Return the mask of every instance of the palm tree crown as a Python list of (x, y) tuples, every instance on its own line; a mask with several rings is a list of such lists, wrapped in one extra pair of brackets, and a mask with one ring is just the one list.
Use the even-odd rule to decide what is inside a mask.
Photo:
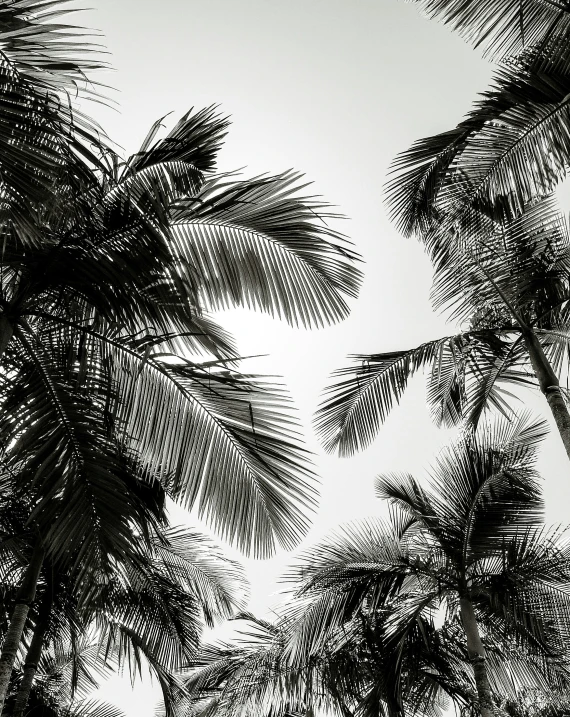
[(348, 526), (306, 554), (291, 576), (300, 586), (296, 594), (302, 599), (291, 634), (290, 657), (297, 665), (322, 650), (362, 612), (385, 616), (381, 644), (392, 657), (387, 664), (394, 677), (384, 682), (384, 697), (389, 709), (398, 711), (403, 706), (405, 681), (403, 655), (417, 631), (433, 630), (436, 611), (445, 611), (444, 624), (433, 639), (434, 656), (440, 657), (440, 668), (430, 667), (431, 683), (455, 699), (466, 700), (460, 671), (448, 646), (450, 642), (461, 645), (463, 665), (471, 661), (482, 713), (493, 713), (493, 693), (517, 692), (518, 686), (534, 684), (543, 689), (557, 685), (561, 690), (568, 681), (567, 629), (569, 604), (570, 567), (567, 536), (558, 530), (548, 530), (541, 522), (542, 502), (534, 464), (538, 444), (545, 431), (544, 425), (523, 417), (513, 422), (499, 421), (492, 427), (465, 435), (440, 454), (432, 470), (429, 491), (408, 475), (391, 475), (378, 478), (377, 494), (392, 503), (392, 519)]

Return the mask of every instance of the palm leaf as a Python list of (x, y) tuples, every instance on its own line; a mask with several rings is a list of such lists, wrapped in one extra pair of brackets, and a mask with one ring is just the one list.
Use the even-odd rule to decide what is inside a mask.
[[(33, 336), (19, 335), (20, 351), (31, 357), (11, 380), (10, 390), (4, 393), (2, 425), (0, 429), (4, 449), (10, 449), (5, 459), (18, 474), (20, 490), (31, 491), (36, 500), (29, 520), (40, 526), (54, 559), (72, 560), (79, 579), (86, 570), (109, 571), (109, 556), (137, 559), (141, 547), (133, 535), (133, 525), (154, 520), (147, 507), (128, 487), (131, 474), (118, 454), (116, 445), (109, 439), (104, 408), (99, 402), (80, 394)], [(27, 404), (22, 403), (22, 395), (27, 395)], [(38, 441), (41, 436), (42, 450), (38, 449)]]
[(194, 188), (193, 184), (176, 186), (177, 177), (181, 177), (183, 172), (191, 175), (192, 168), (201, 175), (215, 169), (215, 159), (229, 124), (228, 118), (218, 115), (216, 106), (211, 106), (194, 113), (192, 109), (182, 117), (171, 131), (162, 139), (156, 139), (158, 131), (162, 124), (163, 118), (155, 123), (149, 132), (139, 151), (127, 161), (125, 173), (128, 176), (135, 173), (140, 174), (144, 169), (159, 165), (169, 171), (179, 194), (189, 194)]
[(444, 345), (452, 341), (454, 337), (445, 338), (423, 344), (414, 349), (381, 354), (352, 356), (360, 365), (337, 370), (334, 375), (347, 378), (328, 387), (325, 392), (326, 398), (317, 411), (315, 418), (316, 429), (328, 451), (338, 449), (341, 455), (349, 455), (369, 445), (395, 403), (399, 402), (409, 379), (417, 370), (434, 361)]
[(287, 575), (287, 580), (297, 584), (296, 595), (299, 601), (289, 608), (291, 624), (288, 629), (290, 636), (287, 647), (288, 658), (294, 666), (303, 664), (309, 656), (319, 654), (336, 631), (349, 621), (365, 606), (370, 609), (381, 606), (396, 594), (405, 582), (409, 571), (406, 550), (392, 533), (391, 526), (379, 521), (369, 521), (345, 525), (318, 545), (301, 554)]
[(178, 253), (195, 268), (200, 279), (200, 290), (207, 307), (217, 309), (234, 305), (252, 307), (282, 317), (290, 323), (307, 326), (328, 324), (343, 318), (348, 314), (348, 307), (342, 295), (355, 296), (362, 276), (353, 263), (357, 256), (342, 237), (326, 225), (326, 206), (299, 195), (298, 175), (291, 172), (274, 177), (264, 177), (226, 184), (216, 179), (206, 182), (199, 196), (177, 204), (172, 213), (173, 237)]
[[(469, 400), (470, 385), (466, 380), (486, 373), (495, 365), (496, 359), (508, 350), (508, 346), (501, 335), (501, 331), (483, 329), (448, 337), (425, 343), (411, 350), (369, 355), (357, 355), (353, 357), (361, 365), (337, 370), (334, 375), (347, 378), (325, 389), (326, 398), (317, 411), (315, 418), (316, 428), (327, 450), (338, 449), (340, 455), (349, 455), (368, 446), (372, 441), (394, 405), (398, 403), (406, 388), (408, 381), (418, 370), (429, 367), (431, 371), (428, 386), (428, 404), (438, 424), (455, 426)], [(504, 378), (514, 378), (514, 373), (505, 373)], [(495, 394), (490, 393), (489, 400), (495, 399)]]
[[(494, 421), (489, 427), (481, 427), (475, 434), (462, 436), (439, 454), (430, 476), (432, 491), (431, 504), (437, 517), (437, 536), (449, 555), (459, 552), (456, 559), (465, 567), (476, 557), (496, 551), (503, 541), (526, 524), (534, 525), (542, 519), (543, 505), (535, 467), (538, 446), (546, 435), (547, 427), (543, 421), (532, 420), (528, 413), (514, 419)], [(453, 485), (453, 491), (449, 491), (449, 485)]]
[(115, 378), (123, 404), (117, 405), (117, 419), (133, 448), (144, 447), (143, 460), (171, 487), (172, 495), (188, 507), (196, 505), (199, 513), (223, 538), (236, 543), (243, 552), (264, 556), (272, 552), (275, 538), (285, 547), (292, 547), (307, 528), (308, 516), (297, 508), (310, 508), (314, 503), (314, 483), (306, 452), (299, 446), (295, 422), (290, 412), (288, 400), (278, 388), (237, 377), (233, 380), (190, 365), (166, 364), (150, 357), (144, 363), (138, 355), (117, 352)]
[(198, 531), (180, 527), (172, 527), (164, 531), (160, 539), (156, 540), (155, 549), (163, 568), (174, 583), (178, 584), (196, 596), (202, 608), (207, 625), (213, 628), (215, 618), (228, 618), (237, 610), (244, 608), (247, 596), (245, 589), (245, 575), (242, 567), (225, 556), (219, 547)]
[(553, 33), (563, 38), (570, 30), (570, 12), (565, 5), (554, 0), (484, 0), (475, 4), (467, 3), (462, 0), (410, 0), (417, 4), (429, 17), (440, 20), (474, 46), (483, 48), (485, 54), (494, 60), (516, 54), (530, 46), (543, 44)]
[(529, 53), (496, 71), (493, 87), (455, 130), (417, 142), (410, 150), (401, 154), (394, 162), (395, 176), (388, 185), (388, 199), (395, 220), (404, 232), (419, 234), (438, 263), (444, 257), (446, 248), (460, 237), (484, 236), (493, 229), (493, 221), (511, 219), (519, 215), (530, 201), (549, 194), (566, 171), (568, 108), (568, 53), (564, 44), (538, 54)]
[(64, 92), (75, 95), (78, 88), (85, 85), (90, 72), (104, 67), (100, 57), (101, 51), (99, 46), (90, 42), (91, 33), (69, 24), (58, 22), (58, 18), (71, 11), (63, 6), (69, 4), (63, 0), (15, 0), (9, 3), (4, 3), (0, 10), (0, 35), (2, 39), (2, 53), (19, 75), (36, 87), (59, 93)]
[[(309, 455), (301, 446), (296, 422), (287, 397), (281, 389), (209, 362), (202, 366), (163, 352), (152, 353), (152, 341), (143, 353), (132, 338), (115, 332), (103, 333), (61, 322), (59, 327), (52, 322), (45, 330), (44, 341), (49, 333), (55, 356), (65, 347), (89, 348), (89, 372), (112, 383), (114, 394), (105, 393), (103, 417), (112, 423), (121, 441), (137, 454), (150, 472), (161, 480), (171, 496), (188, 507), (196, 506), (199, 514), (225, 539), (236, 543), (241, 550), (260, 556), (270, 555), (276, 540), (285, 547), (292, 547), (307, 528), (309, 521), (306, 508), (311, 509), (315, 500), (315, 481), (309, 466)], [(67, 361), (65, 348), (60, 360)]]

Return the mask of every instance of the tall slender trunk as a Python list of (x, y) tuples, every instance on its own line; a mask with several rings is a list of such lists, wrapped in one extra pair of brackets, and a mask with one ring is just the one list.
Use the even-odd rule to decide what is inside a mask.
[(48, 587), (45, 592), (39, 606), (36, 624), (33, 635), (26, 657), (23, 672), (22, 680), (15, 700), (13, 712), (13, 717), (22, 717), (27, 704), (41, 655), (44, 643), (44, 639), (48, 628), (52, 606), (52, 593)]
[(487, 670), (485, 650), (480, 635), (472, 602), (468, 597), (460, 597), (460, 615), (467, 641), (468, 655), (473, 668), (474, 675), (479, 701), (479, 706), (481, 717), (494, 717), (494, 705)]
[(523, 330), (523, 336), (540, 389), (545, 396), (567, 453), (570, 460), (570, 414), (560, 388), (559, 380), (546, 356), (537, 336), (531, 329)]
[(21, 584), (16, 595), (15, 604), (8, 628), (4, 640), (0, 656), (0, 714), (2, 713), (11, 675), (24, 629), (30, 606), (35, 598), (36, 588), (43, 562), (45, 552), (39, 540), (34, 549), (29, 565), (26, 570)]

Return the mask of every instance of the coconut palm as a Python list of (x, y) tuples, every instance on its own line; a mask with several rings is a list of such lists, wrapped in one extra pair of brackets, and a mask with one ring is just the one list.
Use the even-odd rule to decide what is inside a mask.
[[(88, 572), (79, 584), (75, 573), (67, 570), (69, 563), (55, 564), (46, 557), (39, 577), (37, 603), (31, 607), (23, 634), (23, 643), (15, 646), (20, 656), (20, 678), (9, 713), (15, 717), (22, 717), (38, 670), (45, 675), (53, 655), (72, 654), (67, 660), (72, 677), (82, 672), (74, 660), (85, 656), (85, 635), (94, 634), (98, 638), (94, 653), (87, 645), (91, 658), (105, 662), (111, 659), (120, 670), (126, 665), (133, 674), (141, 668), (141, 658), (145, 660), (158, 679), (168, 707), (179, 690), (174, 675), (183, 663), (195, 655), (203, 625), (213, 626), (215, 620), (226, 619), (243, 606), (246, 595), (243, 572), (237, 564), (225, 557), (212, 541), (197, 531), (166, 526), (163, 495), (159, 484), (155, 484), (154, 496), (149, 496), (153, 487), (147, 484), (142, 489), (145, 508), (155, 502), (157, 517), (146, 539), (141, 531), (149, 529), (150, 521), (143, 522), (139, 538), (143, 546), (135, 560), (130, 555), (112, 554), (114, 569), (105, 573)], [(18, 500), (17, 490), (10, 493), (0, 512), (2, 532), (2, 582), (4, 586), (3, 607), (8, 615), (16, 599), (19, 577), (27, 562), (26, 553), (33, 549), (34, 531), (27, 530), (23, 501)], [(69, 699), (73, 697), (75, 686), (73, 677)]]
[(547, 529), (540, 522), (542, 503), (534, 465), (538, 444), (545, 431), (544, 424), (521, 418), (513, 422), (499, 421), (493, 427), (463, 436), (440, 454), (430, 474), (429, 490), (425, 490), (411, 475), (380, 476), (376, 486), (378, 496), (392, 503), (392, 520), (350, 525), (304, 555), (292, 577), (301, 584), (297, 594), (305, 599), (292, 640), (292, 653), (296, 661), (321, 650), (331, 636), (352, 620), (360, 609), (388, 612), (384, 644), (397, 658), (412, 631), (423, 630), (424, 621), (433, 623), (434, 612), (445, 611), (445, 629), (455, 636), (463, 652), (464, 663), (471, 666), (480, 711), (485, 717), (494, 713), (493, 692), (515, 697), (518, 688), (534, 685), (545, 691), (555, 686), (564, 688), (570, 676), (567, 648), (570, 600), (570, 555), (564, 531)]
[[(33, 681), (35, 666), (52, 621), (52, 613), (59, 604), (59, 611), (74, 604), (89, 605), (89, 596), (97, 592), (97, 585), (117, 581), (125, 570), (145, 564), (148, 559), (153, 534), (160, 532), (165, 519), (164, 490), (157, 481), (152, 482), (144, 472), (135, 470), (137, 464), (118, 453), (114, 456), (117, 469), (115, 477), (119, 495), (128, 492), (128, 499), (121, 507), (127, 512), (116, 514), (111, 506), (101, 515), (99, 543), (104, 552), (90, 569), (75, 570), (75, 566), (81, 558), (69, 552), (60, 559), (44, 550), (41, 529), (33, 515), (37, 502), (37, 495), (27, 487), (20, 474), (11, 470), (15, 467), (8, 459), (4, 465), (5, 472), (0, 476), (0, 510), (2, 605), (6, 620), (3, 627), (2, 665), (6, 690), (14, 662), (22, 647), (22, 638), (30, 627), (29, 623), (30, 611), (38, 589), (41, 597), (37, 608), (32, 608), (33, 632), (30, 645), (29, 669), (24, 669), (24, 683)], [(73, 496), (63, 495), (58, 498), (61, 510), (65, 510), (65, 505), (74, 500)], [(132, 531), (132, 540), (128, 535), (128, 530)], [(127, 535), (128, 539), (121, 539), (122, 535)]]
[[(293, 502), (310, 500), (305, 455), (299, 449), (283, 397), (225, 366), (236, 354), (228, 337), (203, 311), (231, 304), (252, 306), (309, 326), (341, 319), (348, 310), (342, 293), (354, 293), (359, 278), (349, 250), (338, 235), (321, 222), (318, 203), (299, 198), (294, 174), (239, 180), (213, 175), (215, 157), (228, 123), (211, 109), (185, 116), (165, 138), (157, 139), (155, 126), (137, 153), (125, 162), (102, 147), (102, 158), (109, 168), (90, 172), (80, 191), (71, 197), (65, 184), (54, 186), (49, 204), (41, 205), (42, 242), (34, 248), (20, 239), (6, 239), (1, 268), (3, 292), (2, 371), (4, 421), (3, 444), (35, 445), (37, 434), (53, 431), (50, 452), (60, 460), (53, 492), (62, 490), (72, 477), (81, 482), (72, 460), (90, 466), (88, 438), (111, 430), (168, 483), (169, 493), (190, 507), (198, 500), (201, 513), (241, 549), (263, 555), (271, 552), (274, 534), (285, 546), (293, 544), (304, 520), (287, 507)], [(72, 413), (80, 394), (87, 403), (98, 402), (83, 436)], [(47, 479), (54, 466), (30, 449), (29, 469)], [(199, 351), (211, 360), (191, 361), (189, 357)], [(34, 4), (26, 3), (26, 14), (34, 14)], [(227, 488), (218, 490), (221, 474)], [(70, 385), (78, 390), (69, 397)]]
[[(175, 713), (228, 717), (243, 715), (307, 715), (330, 711), (348, 717), (385, 714), (399, 710), (398, 693), (404, 699), (406, 714), (437, 715), (446, 705), (445, 694), (452, 694), (459, 705), (467, 706), (472, 696), (468, 678), (455, 639), (448, 639), (425, 620), (415, 633), (410, 632), (408, 642), (397, 653), (387, 651), (383, 639), (384, 619), (381, 613), (366, 610), (360, 611), (338, 631), (329, 634), (326, 646), (321, 645), (310, 655), (291, 656), (292, 642), (296, 640), (300, 614), (307, 604), (302, 600), (300, 605), (288, 603), (283, 606), (282, 615), (275, 624), (259, 620), (250, 615), (238, 616), (251, 622), (249, 626), (240, 628), (231, 643), (205, 644), (190, 665), (191, 673), (184, 683), (188, 694), (182, 698)], [(397, 661), (401, 667), (395, 670)], [(395, 686), (399, 678), (401, 686)]]
[(341, 454), (348, 454), (369, 444), (392, 408), (405, 391), (408, 381), (417, 371), (428, 369), (427, 402), (436, 425), (452, 426), (464, 421), (476, 426), (486, 410), (492, 408), (511, 416), (513, 411), (513, 387), (538, 387), (544, 394), (566, 450), (570, 453), (570, 419), (566, 405), (567, 397), (558, 377), (568, 375), (569, 304), (570, 286), (569, 282), (570, 238), (567, 222), (551, 197), (529, 207), (519, 218), (499, 227), (478, 245), (456, 250), (436, 275), (432, 294), (436, 308), (447, 308), (452, 319), (466, 327), (461, 332), (431, 341), (409, 350), (355, 357), (358, 363), (336, 372), (342, 379), (332, 386), (317, 415), (317, 426), (329, 451), (337, 448)]
[[(215, 175), (215, 159), (228, 123), (212, 108), (186, 115), (162, 138), (155, 123), (137, 154), (125, 160), (88, 131), (90, 124), (60, 95), (84, 73), (85, 38), (65, 26), (50, 24), (62, 9), (52, 2), (21, 0), (3, 4), (2, 60), (14, 80), (0, 97), (22, 94), (9, 116), (0, 116), (14, 130), (7, 136), (6, 177), (14, 179), (5, 189), (0, 306), (0, 445), (34, 501), (31, 518), (41, 534), (23, 579), (10, 641), (10, 658), (0, 657), (0, 693), (5, 687), (45, 555), (54, 561), (72, 558), (80, 581), (85, 570), (104, 571), (111, 551), (136, 552), (136, 538), (129, 517), (134, 509), (117, 457), (117, 446), (140, 457), (145, 469), (160, 477), (169, 496), (198, 511), (220, 534), (246, 552), (267, 557), (277, 543), (290, 548), (308, 526), (306, 508), (314, 504), (314, 481), (287, 400), (280, 390), (237, 372), (233, 343), (206, 313), (229, 304), (257, 308), (307, 326), (326, 324), (347, 315), (346, 296), (354, 295), (360, 278), (350, 246), (323, 221), (327, 207), (299, 194), (298, 176), (290, 173), (247, 180)], [(66, 115), (28, 120), (40, 124), (39, 137), (15, 136), (26, 119), (24, 109), (46, 97)], [(39, 153), (38, 165), (27, 157)]]
[[(563, 275), (567, 240), (543, 241), (561, 221), (550, 197), (556, 185), (565, 175), (570, 155), (568, 113), (570, 82), (570, 54), (568, 43), (550, 44), (537, 50), (532, 48), (497, 70), (491, 89), (484, 93), (464, 121), (453, 130), (421, 140), (396, 158), (387, 188), (388, 205), (397, 228), (407, 236), (416, 236), (426, 247), (434, 264), (436, 306), (461, 304), (454, 316), (467, 323), (466, 331), (409, 350), (356, 357), (364, 366), (339, 372), (350, 377), (335, 387), (321, 415), (321, 426), (328, 444), (349, 451), (367, 443), (405, 386), (409, 373), (424, 365), (432, 366), (439, 384), (443, 366), (443, 381), (451, 380), (456, 357), (461, 365), (457, 383), (462, 384), (461, 370), (480, 378), (481, 393), (493, 389), (492, 401), (497, 404), (495, 375), (508, 382), (520, 378), (520, 363), (531, 363), (535, 378), (548, 403), (566, 449), (570, 456), (570, 415), (561, 392), (559, 369), (548, 345), (555, 340), (559, 354), (565, 339), (569, 293)], [(456, 411), (462, 388), (454, 384), (451, 405), (438, 408), (445, 422)], [(511, 284), (505, 274), (505, 266), (516, 269)], [(483, 292), (492, 307), (478, 303)], [(475, 277), (479, 287), (477, 296), (472, 285)], [(529, 304), (542, 307), (537, 315)], [(363, 438), (351, 435), (357, 429)]]
[[(80, 712), (82, 707), (93, 701), (93, 691), (99, 687), (101, 680), (108, 679), (114, 667), (102, 659), (99, 642), (84, 634), (74, 636), (74, 645), (69, 645), (62, 641), (56, 646), (51, 645), (43, 651), (37, 669), (36, 679), (31, 688), (24, 714), (44, 714), (49, 715), (69, 712)], [(19, 669), (13, 673), (11, 689), (12, 693), (8, 697), (5, 704), (4, 713), (11, 716), (19, 713), (18, 698), (21, 692), (20, 687), (25, 677)]]
[[(13, 703), (7, 712), (15, 717), (23, 716), (36, 676), (42, 684), (49, 678), (51, 693), (54, 688), (53, 656), (68, 655), (64, 662), (71, 681), (58, 671), (58, 678), (69, 692), (65, 700), (59, 692), (58, 703), (70, 702), (77, 691), (76, 676), (86, 670), (80, 666), (87, 655), (93, 662), (92, 668), (109, 663), (119, 669), (128, 668), (132, 676), (141, 670), (144, 660), (158, 680), (168, 709), (182, 690), (175, 673), (196, 653), (203, 624), (213, 626), (215, 620), (227, 618), (243, 605), (243, 577), (237, 565), (222, 557), (213, 544), (199, 533), (182, 529), (170, 529), (155, 537), (155, 550), (148, 562), (116, 576), (111, 584), (88, 586), (89, 597), (81, 605), (75, 596), (73, 581), (47, 564), (43, 570), (37, 607), (32, 609), (23, 638), (20, 678), (14, 687)], [(86, 688), (97, 686), (90, 677)], [(85, 639), (89, 633), (94, 636), (86, 646)]]

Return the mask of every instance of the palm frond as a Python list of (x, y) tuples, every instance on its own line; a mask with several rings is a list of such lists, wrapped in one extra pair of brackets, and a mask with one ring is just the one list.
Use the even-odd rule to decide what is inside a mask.
[(418, 142), (394, 161), (395, 176), (388, 185), (388, 199), (394, 219), (405, 233), (418, 235), (426, 244), (436, 262), (440, 261), (448, 246), (461, 237), (468, 237), (473, 233), (484, 235), (493, 229), (493, 221), (511, 219), (519, 215), (531, 200), (548, 195), (566, 172), (568, 108), (569, 70), (567, 43), (540, 53), (529, 53), (497, 70), (493, 86), (474, 107), (466, 119), (454, 130)]
[(570, 11), (564, 4), (554, 0), (484, 0), (476, 4), (466, 3), (461, 0), (408, 0), (415, 3), (431, 18), (439, 20), (461, 35), (466, 41), (477, 47), (481, 47), (486, 55), (495, 60), (517, 54), (529, 47), (541, 45), (553, 35), (565, 38), (570, 30)]
[(287, 397), (277, 388), (238, 376), (233, 378), (202, 369), (198, 366), (168, 364), (149, 357), (144, 363), (137, 355), (116, 352), (117, 362), (123, 364), (115, 376), (123, 403), (117, 406), (117, 419), (133, 448), (144, 446), (143, 460), (169, 485), (173, 496), (188, 507), (197, 505), (199, 513), (223, 538), (236, 543), (241, 550), (261, 557), (272, 553), (275, 539), (285, 547), (292, 547), (307, 528), (309, 518), (305, 511), (314, 505), (314, 479), (308, 464), (309, 456), (299, 445), (295, 421), (291, 414)]
[(163, 568), (174, 583), (183, 587), (188, 591), (196, 595), (204, 614), (207, 626), (213, 627), (215, 618), (228, 618), (245, 606), (247, 597), (245, 572), (241, 566), (224, 555), (223, 551), (204, 535), (195, 530), (181, 527), (169, 527), (155, 543), (155, 550)]
[(72, 96), (90, 80), (89, 73), (105, 66), (101, 60), (101, 47), (91, 42), (93, 34), (78, 27), (60, 22), (59, 18), (70, 12), (65, 1), (43, 0), (15, 0), (0, 7), (0, 37), (2, 41), (2, 54), (18, 74), (36, 87), (59, 93), (66, 92)]
[(153, 166), (162, 166), (169, 173), (176, 189), (179, 194), (196, 193), (196, 187), (193, 183), (177, 185), (177, 179), (182, 180), (183, 172), (190, 176), (192, 167), (201, 175), (215, 170), (215, 160), (229, 125), (229, 119), (218, 114), (216, 105), (212, 105), (197, 112), (191, 110), (183, 116), (164, 138), (156, 139), (164, 118), (155, 122), (146, 137), (139, 151), (127, 160), (125, 175), (140, 174), (143, 170)]
[[(431, 473), (430, 481), (438, 526), (438, 537), (444, 536), (448, 551), (460, 550), (459, 562), (466, 566), (476, 557), (498, 550), (503, 541), (525, 524), (535, 525), (542, 520), (544, 508), (535, 466), (539, 444), (546, 435), (548, 425), (543, 421), (534, 420), (526, 413), (513, 420), (501, 419), (481, 428), (471, 435), (467, 434), (440, 452)], [(449, 485), (453, 485), (453, 491), (449, 491)]]
[[(187, 507), (196, 506), (200, 515), (225, 539), (236, 544), (242, 551), (265, 557), (272, 552), (276, 541), (285, 547), (292, 547), (308, 527), (309, 513), (315, 503), (316, 486), (308, 452), (302, 448), (297, 423), (288, 398), (282, 388), (230, 370), (217, 362), (193, 363), (161, 351), (153, 352), (153, 342), (143, 343), (144, 353), (132, 337), (111, 331), (104, 333), (52, 321), (43, 337), (45, 342), (49, 333), (54, 354), (62, 353), (62, 347), (73, 347), (72, 354), (88, 351), (89, 375), (101, 376), (113, 386), (113, 394), (105, 393), (103, 417), (111, 423), (117, 436), (163, 484), (171, 496)], [(67, 355), (64, 349), (60, 359), (65, 364)]]
[(215, 179), (207, 182), (198, 196), (179, 203), (172, 211), (173, 239), (179, 255), (195, 269), (200, 279), (200, 292), (207, 307), (217, 309), (233, 306), (252, 307), (283, 318), (293, 325), (318, 326), (338, 321), (348, 314), (348, 306), (342, 294), (356, 296), (362, 273), (353, 265), (357, 256), (343, 237), (328, 227), (326, 220), (330, 215), (323, 204), (300, 195), (299, 174), (289, 172), (281, 175), (227, 183)]
[[(72, 560), (79, 579), (86, 570), (108, 571), (110, 556), (138, 559), (140, 546), (133, 535), (133, 526), (154, 519), (147, 506), (128, 488), (130, 473), (118, 454), (116, 445), (109, 437), (104, 408), (99, 401), (81, 394), (33, 337), (21, 333), (18, 340), (20, 351), (30, 357), (27, 363), (23, 362), (4, 393), (3, 418), (0, 430), (4, 449), (9, 451), (5, 458), (19, 476), (19, 491), (32, 491), (36, 499), (29, 520), (40, 526), (53, 559)], [(27, 395), (27, 404), (22, 401), (22, 395)], [(96, 388), (97, 381), (92, 378), (92, 387)], [(40, 438), (42, 449), (37, 449)]]
[(308, 657), (319, 653), (333, 634), (354, 617), (365, 605), (370, 609), (384, 604), (397, 593), (404, 583), (409, 573), (406, 549), (394, 535), (389, 524), (379, 521), (366, 521), (343, 526), (318, 545), (301, 554), (287, 574), (286, 579), (295, 583), (298, 602), (289, 608), (290, 625), (287, 652), (293, 664), (304, 664)]
[(326, 398), (317, 411), (315, 418), (316, 429), (327, 451), (339, 450), (340, 455), (349, 455), (368, 446), (373, 440), (392, 407), (399, 402), (409, 380), (417, 370), (436, 361), (443, 347), (453, 341), (455, 337), (445, 337), (419, 346), (411, 350), (369, 355), (356, 355), (352, 357), (359, 365), (338, 370), (332, 375), (345, 378), (328, 387), (325, 392)]
[(125, 717), (125, 713), (115, 705), (99, 700), (89, 699), (71, 705), (63, 710), (58, 717)]
[(79, 635), (74, 635), (72, 640), (54, 640), (48, 649), (44, 649), (37, 673), (36, 680), (42, 692), (61, 705), (70, 704), (79, 699), (79, 701), (87, 700), (94, 690), (98, 688), (102, 681), (110, 676), (111, 666), (102, 659), (99, 642), (82, 630)]

